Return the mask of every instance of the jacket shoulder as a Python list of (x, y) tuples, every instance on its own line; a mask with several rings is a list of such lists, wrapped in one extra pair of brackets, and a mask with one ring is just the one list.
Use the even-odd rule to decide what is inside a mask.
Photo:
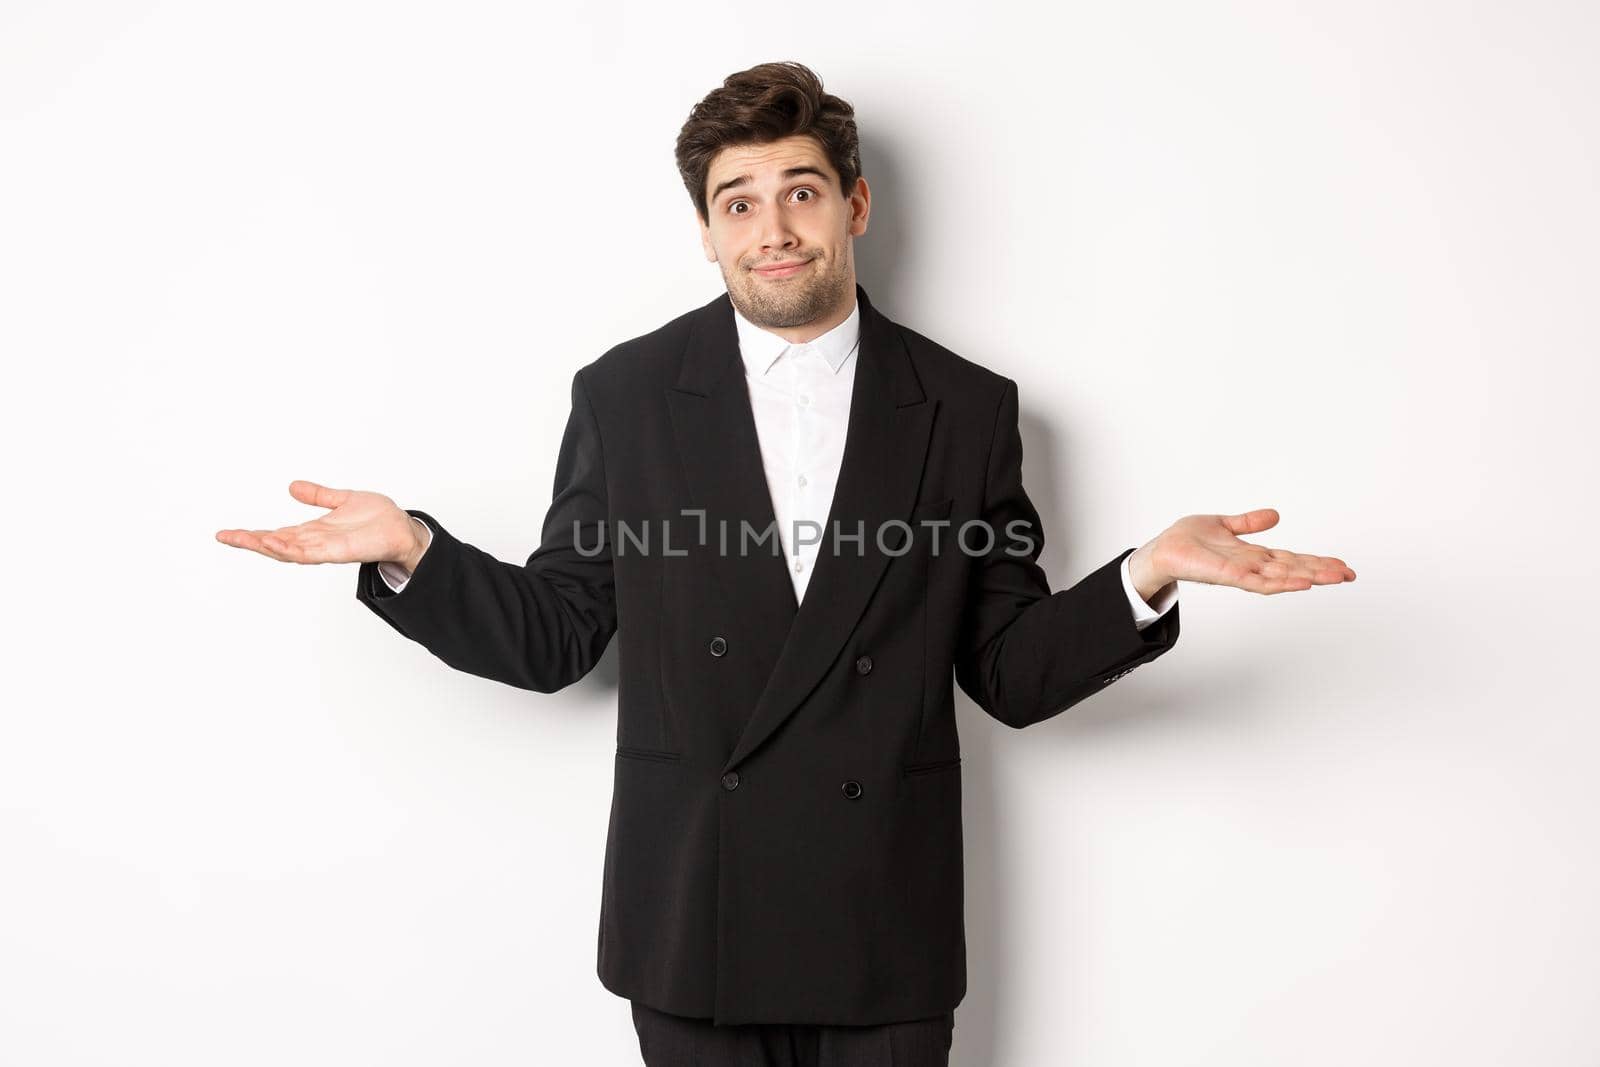
[(914, 329), (896, 322), (893, 326), (900, 334), (924, 387), (943, 402), (994, 412), (1007, 386), (1012, 381), (1008, 377), (971, 359), (962, 356)]
[(615, 344), (599, 356), (579, 368), (577, 373), (592, 395), (599, 394), (609, 398), (639, 394), (642, 385), (668, 386), (674, 380), (678, 359), (686, 345), (694, 317), (699, 309), (692, 309), (644, 333)]

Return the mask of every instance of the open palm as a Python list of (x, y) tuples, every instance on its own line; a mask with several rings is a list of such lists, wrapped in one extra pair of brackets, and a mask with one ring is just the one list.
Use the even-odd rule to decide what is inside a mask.
[(1262, 508), (1235, 515), (1192, 515), (1182, 518), (1162, 533), (1152, 545), (1152, 560), (1161, 573), (1183, 580), (1230, 586), (1264, 594), (1307, 589), (1314, 585), (1335, 584), (1356, 579), (1355, 572), (1339, 558), (1269, 548), (1242, 540), (1239, 535), (1260, 532), (1277, 524), (1280, 514), (1273, 508)]
[(273, 530), (224, 529), (216, 532), (216, 540), (235, 547), (252, 550), (278, 560), (302, 564), (401, 561), (412, 549), (416, 538), (411, 517), (390, 498), (379, 493), (329, 488), (306, 480), (291, 481), (288, 491), (297, 501), (333, 510), (310, 521)]

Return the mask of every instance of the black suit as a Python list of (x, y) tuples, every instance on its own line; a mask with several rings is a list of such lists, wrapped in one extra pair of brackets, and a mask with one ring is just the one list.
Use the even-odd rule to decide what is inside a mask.
[[(1017, 729), (1050, 718), (1172, 647), (1180, 632), (1177, 606), (1142, 632), (1134, 624), (1118, 570), (1127, 548), (1068, 589), (1052, 593), (1036, 560), (1043, 543), (1037, 513), (1022, 486), (1017, 385), (884, 317), (857, 286), (862, 328), (845, 449), (827, 530), (866, 535), (832, 553), (826, 540), (800, 606), (774, 536), (739, 555), (740, 520), (761, 533), (774, 521), (727, 293), (579, 368), (540, 545), (522, 566), (503, 562), (456, 538), (430, 514), (433, 541), (401, 594), (392, 593), (369, 563), (359, 569), (358, 599), (453, 668), (529, 690), (553, 692), (583, 677), (620, 633), (617, 747), (598, 936), (598, 975), (608, 990), (662, 1011), (726, 1023), (767, 1022), (866, 1025), (929, 1017), (954, 1009), (965, 993), (960, 752), (951, 678), (990, 716)], [(986, 556), (955, 549), (953, 533), (969, 519), (985, 519), (996, 536)], [(908, 551), (877, 533), (886, 520), (906, 520), (914, 531)], [(1026, 522), (1031, 548), (1017, 555), (1014, 521)], [(928, 519), (948, 519), (935, 554)]]

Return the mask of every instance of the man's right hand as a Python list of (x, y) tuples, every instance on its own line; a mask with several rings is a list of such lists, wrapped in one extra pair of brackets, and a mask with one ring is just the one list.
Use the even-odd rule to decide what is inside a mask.
[(295, 480), (289, 484), (290, 495), (304, 503), (331, 509), (327, 514), (301, 524), (270, 530), (223, 529), (216, 533), (216, 539), (225, 544), (254, 551), (280, 561), (306, 564), (337, 563), (393, 562), (405, 568), (408, 573), (414, 571), (431, 538), (418, 523), (389, 497), (373, 492), (329, 488), (307, 480)]

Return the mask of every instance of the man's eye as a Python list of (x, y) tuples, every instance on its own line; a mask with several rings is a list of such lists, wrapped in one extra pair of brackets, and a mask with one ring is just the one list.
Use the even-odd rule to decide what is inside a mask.
[[(741, 206), (748, 206), (748, 201), (737, 200), (729, 203), (727, 209), (729, 213), (738, 214), (749, 212), (740, 212), (735, 209)], [(815, 190), (809, 187), (800, 187), (795, 193), (805, 193), (807, 202), (816, 198), (818, 194)]]

